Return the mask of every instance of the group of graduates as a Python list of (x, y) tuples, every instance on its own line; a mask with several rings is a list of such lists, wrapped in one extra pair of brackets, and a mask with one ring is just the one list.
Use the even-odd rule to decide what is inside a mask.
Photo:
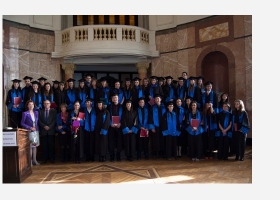
[[(203, 77), (187, 77), (187, 73), (183, 72), (181, 77), (176, 80), (169, 76), (163, 77), (151, 76), (150, 79), (144, 78), (140, 86), (141, 78), (126, 79), (124, 87), (121, 87), (122, 81), (115, 79), (113, 87), (109, 87), (105, 76), (98, 80), (90, 74), (86, 74), (85, 78), (78, 80), (79, 85), (75, 88), (75, 80), (71, 78), (67, 80), (68, 86), (65, 90), (65, 82), (53, 81), (53, 86), (42, 77), (31, 83), (32, 77), (23, 77), (26, 85), (22, 90), (18, 84), (22, 81), (14, 78), (12, 88), (8, 93), (6, 101), (13, 124), (20, 128), (21, 117), (26, 102), (31, 99), (35, 105), (34, 110), (41, 111), (44, 107), (44, 102), (49, 101), (52, 109), (56, 111), (56, 120), (55, 131), (58, 135), (60, 151), (60, 157), (63, 162), (73, 160), (80, 164), (82, 158), (89, 162), (98, 159), (101, 163), (107, 159), (121, 161), (121, 154), (123, 149), (127, 160), (131, 161), (136, 158), (164, 158), (170, 160), (178, 159), (184, 152), (192, 161), (198, 161), (203, 158), (208, 159), (213, 159), (213, 152), (218, 151), (217, 158), (227, 160), (229, 156), (236, 155), (235, 160), (243, 161), (246, 144), (246, 138), (250, 125), (243, 101), (239, 100), (234, 100), (234, 109), (230, 104), (228, 94), (224, 93), (218, 97), (212, 89), (212, 81), (203, 82)], [(14, 97), (20, 97), (23, 101), (15, 107)], [(108, 152), (110, 157), (106, 158)]]

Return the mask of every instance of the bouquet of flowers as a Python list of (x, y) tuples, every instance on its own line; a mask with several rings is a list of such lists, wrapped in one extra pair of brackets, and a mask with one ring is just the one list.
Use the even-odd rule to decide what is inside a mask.
[[(72, 135), (73, 134), (77, 135), (78, 129), (79, 131), (80, 123), (78, 120), (73, 120), (71, 128)], [(77, 137), (76, 135), (75, 137)]]

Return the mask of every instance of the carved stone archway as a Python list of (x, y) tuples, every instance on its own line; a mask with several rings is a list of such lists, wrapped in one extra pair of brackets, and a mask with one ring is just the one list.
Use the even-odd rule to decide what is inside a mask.
[(212, 52), (219, 51), (225, 54), (228, 60), (228, 65), (229, 71), (228, 69), (229, 75), (229, 97), (230, 95), (231, 99), (235, 99), (236, 93), (236, 86), (235, 67), (235, 58), (231, 50), (224, 46), (220, 45), (211, 45), (203, 50), (198, 57), (196, 65), (196, 74), (201, 74), (202, 72), (202, 62), (205, 56), (210, 53)]

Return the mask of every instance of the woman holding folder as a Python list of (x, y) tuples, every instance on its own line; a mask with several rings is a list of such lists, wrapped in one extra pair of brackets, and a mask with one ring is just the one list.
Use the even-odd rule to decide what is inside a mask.
[(83, 132), (84, 122), (84, 113), (80, 111), (80, 104), (79, 100), (76, 100), (74, 103), (74, 109), (70, 114), (71, 125), (72, 141), (72, 145), (73, 149), (74, 159), (76, 163), (81, 163), (81, 158), (83, 157), (84, 153), (84, 136)]
[(203, 145), (202, 134), (204, 130), (203, 127), (203, 117), (202, 113), (198, 110), (196, 101), (192, 101), (191, 103), (191, 107), (190, 111), (186, 114), (185, 119), (185, 121), (186, 129), (189, 134), (189, 139), (188, 137), (189, 145), (189, 156), (191, 157), (192, 161), (198, 161), (202, 158), (203, 152)]
[(21, 127), (20, 123), (21, 123), (22, 116), (22, 112), (24, 108), (23, 101), (22, 91), (20, 87), (20, 84), (21, 80), (15, 79), (14, 78), (12, 87), (8, 92), (6, 100), (6, 106), (8, 107), (9, 113), (9, 117), (13, 120), (8, 120), (10, 121), (9, 126), (15, 128)]

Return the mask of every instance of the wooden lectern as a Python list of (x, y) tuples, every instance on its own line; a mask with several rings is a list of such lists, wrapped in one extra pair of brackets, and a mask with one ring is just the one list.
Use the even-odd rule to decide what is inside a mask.
[(29, 131), (24, 129), (19, 128), (17, 129), (3, 129), (3, 183), (19, 183), (23, 182), (26, 178), (32, 174), (31, 161), (30, 154), (30, 150)]

